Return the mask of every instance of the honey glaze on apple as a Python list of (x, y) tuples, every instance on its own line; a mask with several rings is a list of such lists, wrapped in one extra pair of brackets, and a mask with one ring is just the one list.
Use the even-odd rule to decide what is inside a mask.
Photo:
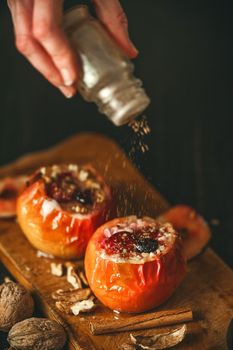
[(127, 222), (120, 223), (115, 226), (106, 228), (104, 229), (102, 238), (99, 242), (100, 246), (100, 254), (102, 258), (114, 261), (120, 263), (129, 262), (127, 263), (139, 264), (153, 260), (162, 255), (166, 254), (169, 249), (177, 238), (180, 238), (178, 234), (174, 229), (171, 224), (158, 222), (150, 218), (138, 218), (135, 216), (131, 216)]
[(105, 201), (104, 184), (97, 180), (95, 173), (91, 167), (85, 166), (84, 167), (73, 164), (67, 165), (56, 165), (40, 168), (38, 172), (34, 176), (30, 182), (31, 184), (39, 180), (43, 180), (46, 194), (50, 200), (54, 201), (54, 206), (59, 206), (64, 210), (69, 212), (72, 214), (81, 214), (85, 215), (91, 213), (92, 209)]

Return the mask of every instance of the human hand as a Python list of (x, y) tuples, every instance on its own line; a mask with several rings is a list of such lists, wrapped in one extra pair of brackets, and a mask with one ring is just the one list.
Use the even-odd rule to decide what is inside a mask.
[[(62, 29), (63, 9), (63, 0), (8, 0), (8, 5), (10, 9), (13, 21), (17, 48), (42, 75), (52, 84), (59, 89), (67, 98), (71, 97), (76, 93), (78, 76), (78, 70), (77, 61), (66, 36)], [(133, 58), (137, 56), (137, 51), (128, 36), (128, 25), (126, 16), (118, 0), (93, 0), (96, 11), (99, 18), (129, 57)]]

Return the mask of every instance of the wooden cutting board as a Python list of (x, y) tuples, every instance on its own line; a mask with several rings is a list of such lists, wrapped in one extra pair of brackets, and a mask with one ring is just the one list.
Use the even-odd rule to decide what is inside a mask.
[[(102, 136), (94, 134), (81, 134), (73, 137), (53, 148), (42, 152), (27, 155), (13, 163), (0, 169), (0, 177), (30, 172), (38, 167), (44, 165), (64, 162), (91, 163), (104, 175), (107, 181), (112, 187), (119, 204), (119, 215), (135, 214), (155, 217), (169, 206), (157, 191), (143, 178), (113, 141)], [(40, 307), (45, 314), (61, 322), (65, 327), (69, 335), (68, 349), (93, 350), (110, 350), (121, 349), (121, 344), (129, 341), (129, 332), (109, 335), (93, 336), (89, 330), (89, 321), (95, 319), (114, 319), (115, 315), (104, 307), (100, 307), (93, 315), (67, 316), (58, 312), (54, 306), (54, 302), (51, 297), (51, 293), (59, 288), (68, 287), (64, 277), (59, 278), (51, 275), (50, 270), (51, 259), (40, 258), (25, 238), (15, 220), (0, 220), (0, 252), (1, 260), (17, 280), (32, 291)], [(233, 315), (233, 272), (216, 255), (210, 248), (203, 254), (189, 263), (187, 276), (174, 295), (160, 309), (169, 309), (186, 306), (190, 306), (194, 312), (194, 322), (188, 324), (188, 334), (183, 342), (175, 348), (180, 349), (210, 349), (214, 350), (221, 349), (227, 349), (226, 340), (227, 327)], [(136, 334), (153, 334), (155, 330), (132, 332)], [(120, 317), (134, 317), (131, 315), (120, 315)]]

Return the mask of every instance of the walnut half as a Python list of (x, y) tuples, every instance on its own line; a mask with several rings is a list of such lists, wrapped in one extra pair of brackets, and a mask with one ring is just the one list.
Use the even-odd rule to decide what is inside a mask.
[(64, 290), (60, 289), (53, 293), (52, 296), (53, 299), (59, 301), (63, 302), (64, 301), (72, 303), (78, 302), (84, 300), (86, 300), (91, 295), (91, 291), (90, 288), (86, 288), (84, 289), (74, 289)]
[(69, 262), (64, 265), (67, 267), (67, 281), (72, 285), (74, 289), (77, 289), (82, 288), (82, 282), (79, 276), (76, 272), (75, 265), (72, 263)]
[(52, 299), (56, 300), (55, 305), (61, 312), (68, 314), (72, 314), (77, 315), (80, 313), (85, 312), (89, 312), (95, 309), (96, 305), (93, 300), (94, 298), (93, 294), (91, 296), (91, 291), (88, 287), (84, 289), (66, 290), (57, 290), (56, 292), (52, 294)]
[(96, 305), (92, 299), (93, 298), (89, 298), (89, 299), (78, 302), (72, 305), (71, 308), (72, 313), (76, 316), (77, 315), (79, 315), (79, 313), (87, 313), (94, 310), (96, 307)]

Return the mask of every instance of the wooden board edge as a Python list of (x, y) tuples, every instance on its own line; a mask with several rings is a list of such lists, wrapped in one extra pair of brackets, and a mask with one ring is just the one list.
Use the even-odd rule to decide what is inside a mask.
[[(77, 137), (84, 137), (91, 136), (101, 138), (106, 140), (107, 141), (114, 143), (119, 147), (114, 140), (111, 139), (111, 138), (101, 134), (102, 133), (88, 132), (81, 132), (65, 138), (54, 145), (50, 146), (50, 147), (35, 151), (26, 153), (10, 162), (4, 165), (0, 165), (0, 177), (5, 176), (8, 172), (12, 172), (12, 169), (22, 167), (22, 163), (23, 164), (27, 163), (29, 159), (31, 159), (32, 156), (37, 158), (42, 157), (48, 153), (58, 152), (58, 150), (66, 145), (66, 144), (73, 143)], [(124, 154), (123, 150), (122, 151)]]

